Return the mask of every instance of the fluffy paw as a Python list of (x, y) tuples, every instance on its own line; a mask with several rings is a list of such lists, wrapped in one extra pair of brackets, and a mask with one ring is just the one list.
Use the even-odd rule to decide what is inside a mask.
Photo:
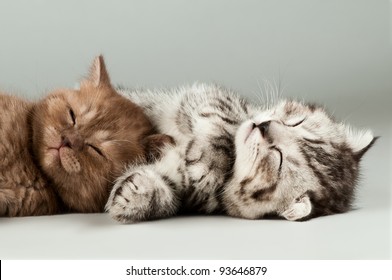
[(140, 221), (160, 218), (166, 216), (170, 213), (174, 199), (172, 190), (165, 183), (159, 175), (150, 170), (139, 170), (135, 172), (130, 172), (119, 178), (114, 187), (107, 202), (106, 209), (113, 218), (118, 221), (124, 223), (132, 223)]

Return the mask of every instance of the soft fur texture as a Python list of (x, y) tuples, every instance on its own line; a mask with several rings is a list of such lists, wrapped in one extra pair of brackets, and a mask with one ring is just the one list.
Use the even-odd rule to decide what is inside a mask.
[(197, 85), (172, 90), (152, 91), (121, 91), (133, 101), (143, 107), (160, 132), (170, 135), (174, 138), (176, 145), (166, 147), (160, 160), (152, 164), (130, 165), (125, 172), (117, 181), (110, 195), (106, 208), (113, 218), (124, 223), (129, 223), (172, 216), (181, 212), (204, 213), (220, 213), (243, 218), (256, 219), (271, 215), (277, 215), (289, 220), (303, 220), (318, 216), (344, 212), (349, 210), (354, 198), (354, 193), (359, 171), (359, 162), (365, 151), (373, 144), (375, 139), (370, 131), (354, 131), (330, 117), (322, 107), (314, 105), (285, 100), (269, 108), (261, 108), (255, 107), (228, 89), (213, 85), (195, 84)]
[(93, 64), (89, 77), (82, 82), (80, 90), (63, 89), (55, 91), (36, 104), (7, 95), (0, 95), (0, 216), (16, 216), (43, 215), (69, 212), (102, 212), (108, 198), (112, 182), (123, 170), (125, 164), (144, 162), (148, 156), (145, 148), (156, 148), (166, 141), (170, 142), (171, 138), (164, 135), (153, 135), (153, 126), (140, 107), (117, 93), (112, 87), (102, 57), (97, 57)]

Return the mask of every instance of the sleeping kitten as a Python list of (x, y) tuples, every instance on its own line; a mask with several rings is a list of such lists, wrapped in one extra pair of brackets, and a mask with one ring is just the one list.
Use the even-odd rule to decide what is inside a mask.
[(272, 108), (266, 109), (255, 107), (237, 95), (222, 87), (199, 84), (166, 92), (155, 92), (122, 91), (133, 101), (143, 107), (160, 132), (173, 136), (177, 144), (166, 148), (161, 160), (154, 163), (137, 166), (131, 164), (126, 171), (117, 181), (110, 195), (106, 209), (114, 219), (126, 223), (169, 217), (181, 212), (206, 213), (221, 213), (241, 218), (256, 219), (269, 215), (276, 215), (289, 220), (305, 220), (314, 217), (348, 211), (353, 201), (355, 188), (358, 178), (360, 159), (376, 140), (370, 131), (354, 131), (343, 124), (335, 121), (324, 109), (319, 106), (284, 100)]
[(139, 107), (116, 92), (112, 87), (101, 55), (95, 59), (89, 77), (82, 82), (80, 90), (57, 90), (39, 102), (33, 103), (6, 95), (0, 95), (0, 216), (22, 216), (56, 214), (68, 211), (85, 212), (102, 212), (108, 198), (112, 181), (123, 169), (124, 164), (145, 162), (146, 154), (145, 147), (150, 146), (155, 148), (168, 139), (163, 135), (151, 135), (153, 131), (152, 124)]

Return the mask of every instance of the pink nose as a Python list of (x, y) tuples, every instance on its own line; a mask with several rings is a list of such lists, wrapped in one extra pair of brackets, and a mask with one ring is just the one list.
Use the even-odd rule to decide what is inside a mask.
[(77, 133), (73, 133), (70, 133), (62, 137), (61, 147), (67, 147), (71, 148), (75, 150), (80, 150), (83, 148), (84, 144), (84, 142), (81, 136)]

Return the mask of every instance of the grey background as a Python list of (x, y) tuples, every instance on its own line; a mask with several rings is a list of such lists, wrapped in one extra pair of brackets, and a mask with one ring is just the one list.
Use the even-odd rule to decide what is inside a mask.
[(99, 0), (36, 1), (0, 0), (0, 89), (33, 99), (56, 87), (73, 87), (86, 72), (94, 56), (103, 53), (113, 82), (127, 86), (168, 87), (199, 81), (220, 83), (237, 90), (251, 99), (259, 100), (263, 88), (268, 88), (268, 82), (282, 85), (284, 96), (325, 104), (336, 116), (356, 126), (372, 128), (381, 138), (364, 159), (356, 210), (346, 214), (320, 218), (303, 223), (274, 220), (249, 221), (224, 217), (182, 217), (133, 225), (118, 225), (105, 214), (83, 215), (65, 215), (52, 217), (0, 218), (0, 259), (19, 259), (295, 259), (391, 259), (391, 201), (392, 115), (390, 111), (392, 91), (391, 21), (392, 5), (390, 1), (338, 0), (256, 1), (204, 0), (194, 1), (172, 0), (107, 1)]

